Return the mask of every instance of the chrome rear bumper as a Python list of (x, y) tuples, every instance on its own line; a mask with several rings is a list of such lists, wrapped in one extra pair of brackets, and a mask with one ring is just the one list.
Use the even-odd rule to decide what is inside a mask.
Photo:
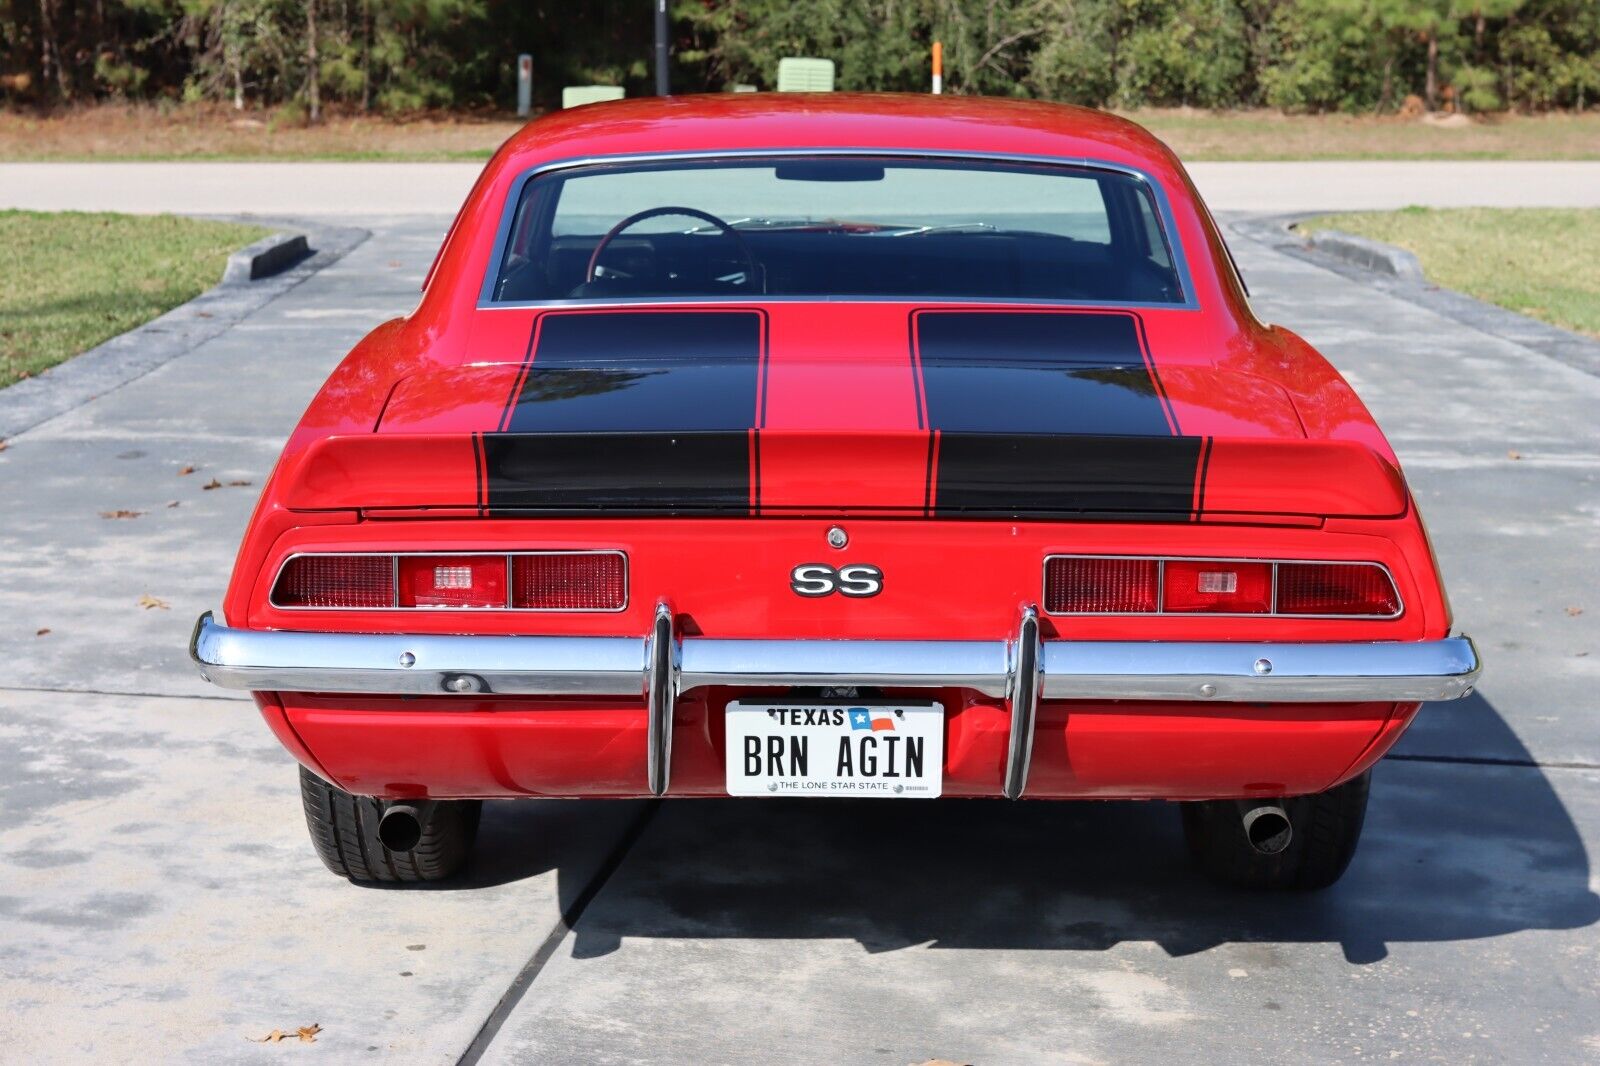
[(705, 687), (865, 686), (915, 689), (966, 688), (1009, 701), (1012, 727), (1003, 794), (1019, 798), (1026, 785), (1037, 706), (1040, 699), (1277, 702), (1408, 702), (1456, 699), (1470, 694), (1482, 667), (1469, 637), (1402, 643), (1042, 642), (1035, 609), (1024, 608), (1015, 637), (1004, 641), (777, 640), (682, 637), (674, 631), (672, 612), (658, 606), (651, 634), (638, 637), (578, 637), (343, 634), (230, 629), (204, 613), (196, 624), (189, 653), (205, 679), (229, 689), (406, 695), (634, 696), (644, 700), (648, 711), (647, 774), (651, 793), (666, 793), (671, 757), (672, 708), (679, 693)]
[(1045, 641), (1034, 656), (1021, 655), (1021, 645), (1037, 640), (1037, 624), (1025, 622), (1009, 641), (787, 640), (684, 638), (658, 625), (658, 634), (635, 637), (388, 635), (240, 630), (222, 626), (208, 612), (198, 620), (189, 651), (204, 678), (227, 689), (421, 695), (643, 695), (666, 680), (674, 694), (704, 687), (865, 686), (905, 688), (969, 688), (993, 697), (1010, 697), (1022, 658), (1035, 659), (1045, 699), (1279, 702), (1396, 702), (1452, 700), (1469, 694), (1482, 668), (1469, 637), (1406, 643), (1281, 643)]

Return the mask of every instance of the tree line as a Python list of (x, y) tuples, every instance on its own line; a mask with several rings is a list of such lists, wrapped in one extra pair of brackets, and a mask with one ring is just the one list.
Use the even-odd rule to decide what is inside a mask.
[[(674, 91), (716, 91), (739, 84), (771, 89), (782, 56), (819, 56), (836, 60), (839, 89), (923, 91), (928, 87), (930, 43), (944, 43), (946, 92), (1031, 97), (1118, 108), (1182, 105), (1211, 108), (1268, 106), (1291, 111), (1389, 112), (1417, 96), (1430, 108), (1468, 111), (1586, 109), (1600, 100), (1600, 0), (671, 0)], [(650, 93), (653, 0), (0, 0), (0, 98), (14, 106), (52, 107), (110, 99), (219, 102), (319, 115), (326, 108), (397, 113), (446, 108), (505, 108), (514, 98), (515, 54), (533, 54), (536, 104), (556, 107), (563, 84), (615, 84), (635, 95)]]

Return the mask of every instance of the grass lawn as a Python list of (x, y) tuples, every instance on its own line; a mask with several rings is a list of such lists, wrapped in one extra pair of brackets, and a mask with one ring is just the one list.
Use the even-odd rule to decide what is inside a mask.
[(1341, 214), (1301, 222), (1300, 230), (1337, 229), (1397, 245), (1417, 254), (1430, 281), (1565, 328), (1600, 337), (1600, 209), (1433, 209), (1414, 207), (1392, 212)]
[(258, 227), (164, 216), (0, 211), (0, 248), (6, 252), (5, 268), (0, 271), (0, 388), (37, 373), (151, 319), (218, 283), (229, 254), (269, 232)]
[[(167, 106), (107, 104), (61, 111), (48, 117), (0, 109), (0, 161), (321, 159), (326, 160), (483, 160), (521, 125), (514, 115), (437, 113), (400, 119), (357, 115), (333, 115), (316, 128), (275, 118), (271, 112), (239, 111), (216, 105)], [(1452, 118), (1444, 122), (1390, 116), (1346, 115), (1288, 116), (1268, 109), (1219, 113), (1193, 109), (1147, 109), (1127, 114), (1163, 139), (1187, 161), (1306, 159), (1600, 159), (1600, 111), (1532, 116), (1502, 115), (1479, 119)]]
[(1511, 114), (1472, 119), (1456, 115), (1442, 122), (1392, 116), (1315, 115), (1293, 116), (1265, 110), (1218, 113), (1185, 109), (1158, 109), (1127, 114), (1166, 142), (1185, 162), (1210, 161), (1434, 159), (1534, 160), (1559, 159), (1600, 159), (1600, 111), (1526, 116)]

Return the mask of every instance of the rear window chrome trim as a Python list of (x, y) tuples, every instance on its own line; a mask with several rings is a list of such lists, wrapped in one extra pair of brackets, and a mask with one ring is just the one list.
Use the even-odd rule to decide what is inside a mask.
[[(419, 612), (438, 613), (456, 612), (470, 614), (508, 613), (521, 614), (616, 614), (626, 612), (631, 602), (631, 569), (628, 553), (621, 549), (573, 549), (511, 550), (489, 549), (295, 552), (285, 556), (274, 573), (267, 595), (267, 604), (271, 609), (289, 612), (390, 612), (403, 617)], [(393, 585), (396, 602), (399, 596), (398, 564), (401, 557), (505, 556), (506, 560), (508, 607), (400, 606), (397, 602), (381, 607), (322, 607), (279, 604), (274, 597), (284, 572), (291, 562), (302, 557), (332, 557), (386, 557), (392, 560), (394, 571)], [(512, 559), (519, 556), (551, 556), (556, 555), (616, 555), (622, 559), (623, 598), (621, 606), (614, 608), (521, 608), (509, 606), (509, 599), (513, 593)]]
[[(1045, 556), (1041, 568), (1041, 610), (1050, 617), (1106, 618), (1111, 617), (1163, 619), (1188, 618), (1237, 618), (1283, 620), (1394, 621), (1405, 616), (1406, 606), (1399, 584), (1389, 566), (1376, 560), (1344, 560), (1277, 557), (1273, 558), (1205, 555), (1180, 555), (1052, 553)], [(1153, 561), (1157, 563), (1157, 610), (1142, 612), (1059, 612), (1049, 610), (1047, 596), (1049, 563), (1056, 559)], [(1367, 566), (1381, 569), (1394, 590), (1397, 606), (1395, 613), (1383, 615), (1280, 613), (1278, 609), (1278, 568), (1281, 564)], [(1265, 612), (1163, 611), (1165, 565), (1167, 561), (1186, 562), (1263, 563), (1272, 565), (1271, 594), (1271, 611)]]
[[(860, 147), (828, 147), (824, 148), (739, 149), (581, 156), (547, 161), (522, 171), (513, 182), (501, 207), (494, 243), (475, 306), (479, 310), (573, 307), (588, 308), (715, 302), (749, 304), (800, 303), (891, 303), (946, 304), (954, 306), (1013, 305), (1025, 306), (1146, 308), (1179, 311), (1200, 311), (1185, 248), (1179, 236), (1166, 189), (1147, 171), (1130, 165), (1083, 157), (1066, 157), (1003, 153)], [(529, 181), (555, 171), (575, 168), (679, 162), (758, 160), (816, 157), (858, 156), (913, 160), (1034, 165), (1115, 173), (1134, 178), (1147, 188), (1154, 201), (1182, 291), (1182, 301), (1162, 302), (1058, 300), (1035, 298), (950, 298), (946, 296), (761, 296), (729, 300), (708, 295), (685, 297), (647, 297), (625, 301), (594, 301), (574, 299), (499, 302), (493, 299), (493, 290), (522, 195)]]

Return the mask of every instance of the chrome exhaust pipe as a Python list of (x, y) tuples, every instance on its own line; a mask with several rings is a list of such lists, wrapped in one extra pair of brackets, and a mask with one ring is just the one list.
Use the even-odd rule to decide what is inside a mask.
[(423, 825), (433, 805), (432, 801), (402, 801), (385, 807), (378, 826), (377, 833), (380, 843), (390, 852), (403, 854), (411, 851), (420, 843), (423, 832)]
[(1259, 854), (1271, 856), (1280, 854), (1288, 848), (1293, 836), (1292, 826), (1286, 810), (1281, 804), (1272, 803), (1248, 807), (1243, 810), (1242, 825), (1248, 842), (1253, 850)]

